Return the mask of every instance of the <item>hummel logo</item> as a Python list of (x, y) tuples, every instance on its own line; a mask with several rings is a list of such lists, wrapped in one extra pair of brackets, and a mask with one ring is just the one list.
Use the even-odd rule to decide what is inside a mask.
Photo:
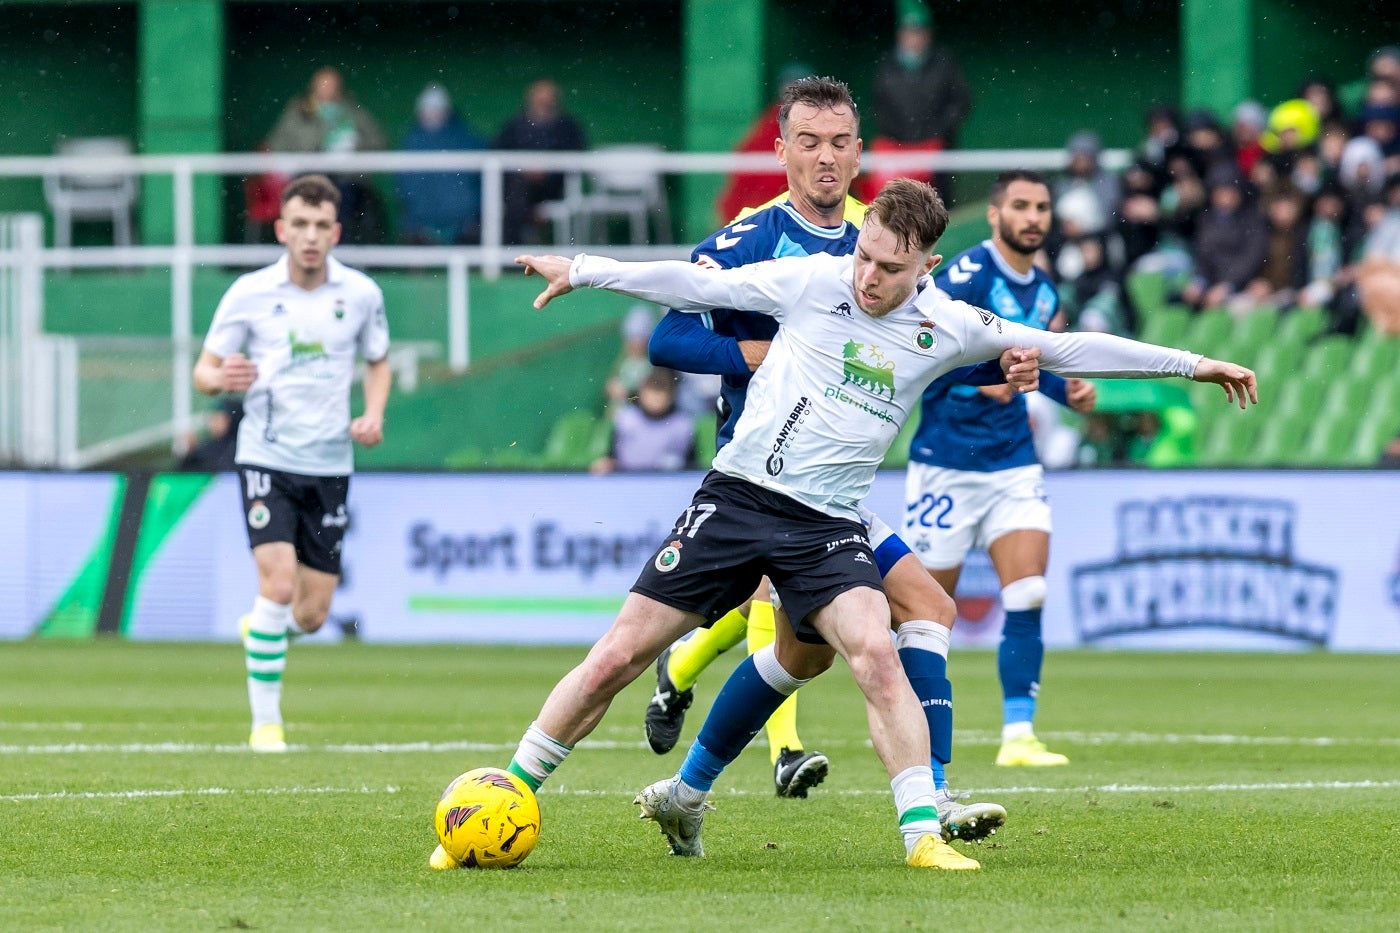
[(716, 246), (720, 249), (726, 249), (735, 245), (741, 241), (742, 237), (738, 236), (731, 237), (723, 233), (719, 233), (716, 238)]
[(982, 269), (982, 265), (974, 262), (967, 256), (962, 256), (956, 264), (949, 268), (948, 273), (950, 280), (956, 284), (964, 284), (970, 280), (973, 274)]
[(737, 223), (729, 228), (736, 233), (742, 233), (757, 229), (757, 224)]

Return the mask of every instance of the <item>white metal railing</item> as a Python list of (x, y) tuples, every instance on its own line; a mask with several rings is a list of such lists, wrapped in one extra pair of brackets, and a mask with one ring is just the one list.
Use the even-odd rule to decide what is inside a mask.
[[(532, 170), (565, 173), (571, 190), (579, 189), (582, 177), (603, 172), (670, 175), (721, 175), (735, 172), (783, 174), (772, 155), (747, 153), (583, 152), (460, 151), (440, 152), (163, 154), (115, 157), (27, 156), (0, 158), (0, 178), (41, 178), (72, 174), (168, 176), (172, 179), (172, 244), (128, 247), (43, 248), (41, 228), (36, 244), (32, 226), (23, 244), (8, 234), (0, 236), (0, 355), (0, 453), (30, 463), (72, 465), (87, 458), (59, 440), (77, 430), (67, 422), (38, 429), (33, 420), (43, 413), (33, 405), (21, 422), (12, 397), (22, 383), (36, 387), (29, 394), (36, 407), (45, 397), (39, 386), (55, 384), (32, 368), (48, 365), (49, 353), (17, 354), (12, 340), (43, 335), (42, 276), (47, 269), (169, 267), (171, 276), (171, 419), (157, 433), (169, 432), (179, 452), (194, 420), (189, 364), (193, 354), (193, 271), (196, 266), (258, 267), (279, 257), (280, 247), (249, 245), (203, 245), (196, 243), (195, 177), (320, 172), (335, 174), (422, 171), (480, 172), (482, 179), (482, 238), (479, 246), (338, 246), (337, 255), (352, 265), (382, 268), (443, 268), (446, 273), (448, 321), (447, 360), (453, 371), (463, 373), (470, 364), (470, 269), (478, 269), (490, 279), (511, 266), (519, 248), (503, 242), (503, 191), (506, 172)], [(1053, 170), (1065, 167), (1068, 155), (1061, 149), (865, 154), (861, 165), (868, 171), (992, 172), (1013, 168)], [(627, 246), (569, 243), (568, 251), (599, 249), (622, 259), (683, 258), (689, 254), (690, 244)], [(1131, 155), (1125, 150), (1108, 150), (1100, 160), (1109, 169), (1125, 167)], [(60, 373), (74, 361), (73, 350), (54, 347), (52, 361)]]

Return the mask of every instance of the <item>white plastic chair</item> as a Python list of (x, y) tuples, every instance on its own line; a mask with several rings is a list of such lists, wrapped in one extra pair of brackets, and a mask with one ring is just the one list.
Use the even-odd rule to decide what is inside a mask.
[(671, 236), (669, 211), (663, 175), (656, 172), (628, 168), (625, 164), (629, 157), (650, 155), (663, 151), (661, 145), (630, 144), (601, 147), (596, 151), (613, 156), (623, 163), (620, 167), (589, 173), (589, 192), (583, 195), (576, 208), (579, 225), (592, 236), (597, 221), (620, 215), (628, 220), (631, 244), (645, 245), (648, 235), (648, 216), (655, 216), (657, 237), (662, 242), (669, 242)]
[[(85, 172), (81, 173), (52, 173), (44, 177), (45, 196), (54, 214), (54, 239), (56, 248), (67, 248), (71, 245), (73, 220), (111, 219), (115, 245), (130, 246), (132, 242), (131, 210), (138, 194), (138, 184), (136, 175), (120, 173)], [(65, 156), (114, 157), (129, 155), (133, 150), (130, 139), (122, 137), (79, 137), (62, 140), (56, 148), (56, 154)]]

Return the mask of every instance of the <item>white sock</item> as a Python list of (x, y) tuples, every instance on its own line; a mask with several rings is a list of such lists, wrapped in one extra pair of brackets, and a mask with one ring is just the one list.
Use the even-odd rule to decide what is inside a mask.
[(249, 619), (249, 632), (245, 644), (245, 665), (247, 672), (247, 686), (254, 730), (266, 724), (281, 724), (280, 700), (282, 693), (282, 678), (288, 641), (286, 635), (288, 625), (291, 619), (291, 607), (258, 596)]
[(1033, 726), (1031, 722), (1027, 721), (1008, 723), (1003, 726), (1002, 735), (1003, 743), (1020, 737), (1033, 734)]
[(564, 760), (572, 750), (571, 746), (564, 745), (541, 730), (534, 721), (522, 737), (511, 763), (527, 774), (533, 780), (532, 789), (537, 789)]
[(899, 827), (904, 839), (907, 853), (911, 853), (919, 839), (928, 834), (942, 835), (935, 798), (935, 790), (931, 767), (927, 765), (909, 767), (891, 780), (891, 785), (899, 820)]
[(685, 783), (678, 775), (674, 787), (675, 798), (680, 807), (689, 812), (700, 812), (704, 807), (709, 792), (697, 789)]

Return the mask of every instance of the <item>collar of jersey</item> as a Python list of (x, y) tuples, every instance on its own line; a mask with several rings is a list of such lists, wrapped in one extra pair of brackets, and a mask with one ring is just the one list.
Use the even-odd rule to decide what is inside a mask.
[[(327, 277), (326, 284), (338, 284), (342, 281), (344, 266), (332, 256), (326, 256)], [(290, 258), (285, 252), (278, 263), (280, 282), (284, 284), (291, 284), (289, 268)]]
[(1021, 274), (1009, 266), (992, 241), (984, 240), (982, 244), (1004, 276), (1019, 285), (1028, 285), (1035, 279), (1035, 269), (1034, 265), (1028, 272)]
[(807, 231), (814, 235), (833, 240), (838, 239), (845, 235), (847, 231), (847, 223), (844, 219), (838, 227), (823, 227), (812, 223), (802, 216), (788, 201), (778, 206)]

